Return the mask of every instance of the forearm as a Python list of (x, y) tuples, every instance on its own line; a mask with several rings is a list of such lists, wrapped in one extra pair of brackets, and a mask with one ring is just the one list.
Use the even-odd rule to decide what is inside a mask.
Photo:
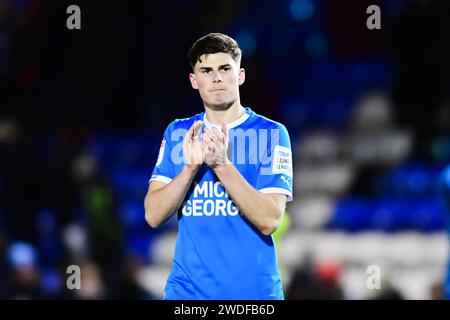
[(147, 193), (144, 202), (146, 220), (151, 227), (156, 228), (163, 224), (175, 212), (179, 209), (194, 178), (197, 170), (193, 170), (186, 166), (184, 166), (180, 173), (169, 183), (161, 188)]
[(269, 196), (260, 192), (251, 186), (232, 164), (227, 164), (225, 165), (219, 165), (214, 168), (216, 174), (232, 199), (234, 203), (245, 217), (259, 230), (266, 235), (272, 234), (277, 228), (283, 212), (274, 200)]

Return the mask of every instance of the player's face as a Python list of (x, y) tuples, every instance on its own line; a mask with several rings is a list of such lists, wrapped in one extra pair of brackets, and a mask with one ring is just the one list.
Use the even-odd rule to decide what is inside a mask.
[(239, 86), (245, 81), (245, 72), (233, 59), (230, 54), (224, 53), (216, 53), (201, 56), (201, 62), (196, 62), (194, 73), (189, 74), (192, 87), (199, 90), (199, 94), (206, 105), (214, 109), (228, 109), (239, 97)]

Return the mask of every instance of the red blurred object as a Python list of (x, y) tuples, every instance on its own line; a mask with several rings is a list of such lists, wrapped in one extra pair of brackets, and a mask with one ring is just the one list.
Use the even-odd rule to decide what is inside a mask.
[(315, 272), (320, 279), (327, 282), (329, 281), (332, 282), (337, 281), (341, 273), (342, 269), (342, 265), (340, 262), (332, 261), (328, 261), (324, 262), (321, 262), (316, 265)]

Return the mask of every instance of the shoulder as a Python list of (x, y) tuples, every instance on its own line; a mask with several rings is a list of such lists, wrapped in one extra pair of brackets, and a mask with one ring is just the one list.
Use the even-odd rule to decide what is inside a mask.
[(166, 131), (170, 132), (178, 129), (182, 129), (187, 130), (191, 127), (194, 122), (199, 120), (203, 120), (203, 113), (199, 113), (191, 117), (185, 118), (181, 118), (173, 120), (167, 127)]
[(251, 125), (257, 128), (272, 129), (276, 129), (288, 132), (287, 131), (286, 127), (281, 123), (259, 114), (253, 112), (252, 120), (252, 124)]

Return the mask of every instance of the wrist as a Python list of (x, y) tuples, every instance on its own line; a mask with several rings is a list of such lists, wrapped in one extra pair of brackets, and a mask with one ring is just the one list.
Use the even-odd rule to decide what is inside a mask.
[(213, 168), (214, 172), (219, 173), (219, 174), (223, 172), (229, 168), (232, 164), (232, 162), (231, 162), (227, 159), (225, 163), (216, 164)]
[(185, 164), (183, 169), (190, 175), (195, 175), (198, 171), (201, 165), (191, 165)]

